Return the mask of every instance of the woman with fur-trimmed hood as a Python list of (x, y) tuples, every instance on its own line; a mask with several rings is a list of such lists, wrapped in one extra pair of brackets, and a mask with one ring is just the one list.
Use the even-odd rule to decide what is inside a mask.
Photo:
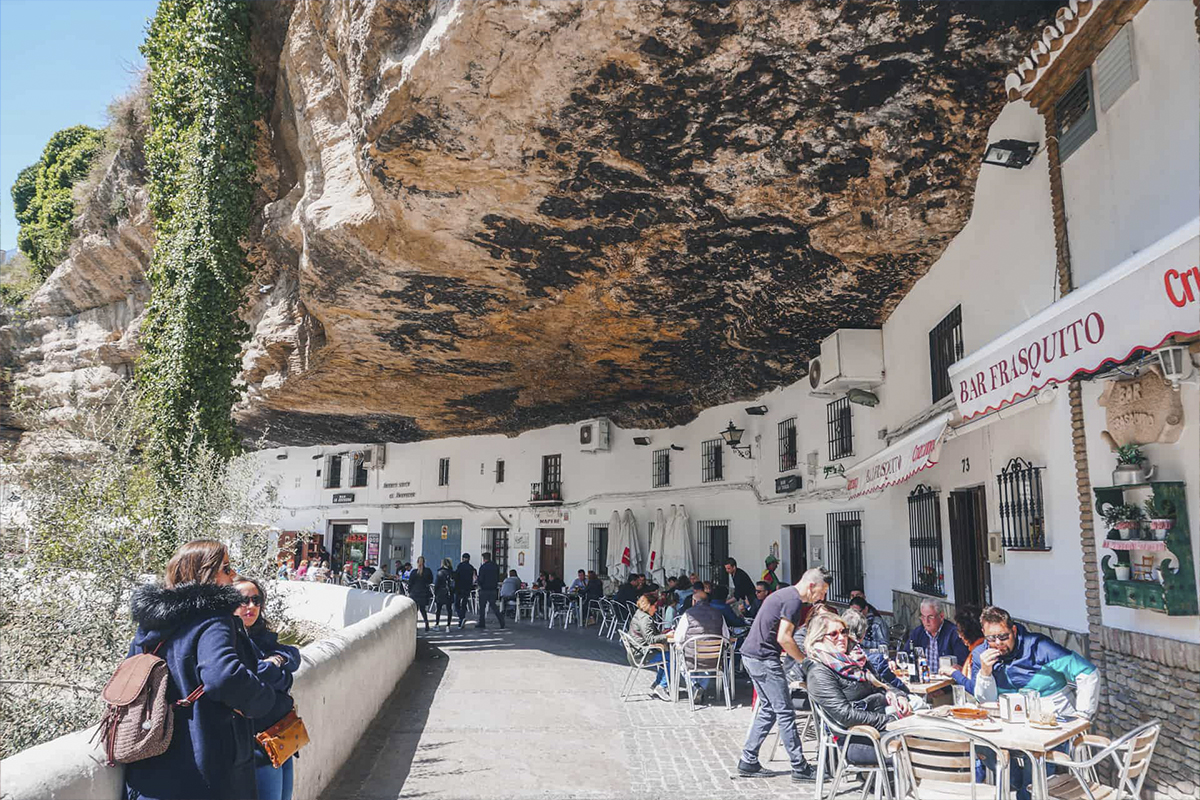
[(242, 594), (230, 584), (234, 575), (225, 546), (218, 541), (200, 539), (181, 546), (167, 564), (164, 583), (138, 587), (131, 600), (131, 616), (139, 627), (128, 655), (149, 651), (165, 659), (170, 677), (169, 701), (184, 699), (203, 684), (204, 693), (189, 707), (176, 707), (171, 744), (163, 754), (126, 765), (126, 800), (244, 800), (256, 797), (253, 718), (269, 715), (275, 702), (275, 692), (257, 677), (258, 654), (234, 612), (242, 603)]

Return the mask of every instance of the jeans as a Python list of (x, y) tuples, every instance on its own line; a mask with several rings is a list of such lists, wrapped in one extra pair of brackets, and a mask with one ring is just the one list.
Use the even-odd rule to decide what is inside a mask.
[(464, 623), (466, 619), (467, 608), (469, 596), (468, 594), (457, 594), (455, 597), (455, 607), (459, 618), (460, 624)]
[(497, 602), (498, 590), (494, 589), (488, 590), (480, 589), (478, 593), (478, 609), (479, 613), (477, 625), (482, 628), (486, 626), (486, 608), (490, 605), (501, 627), (505, 627), (505, 620), (501, 609)]
[[(1026, 755), (1018, 751), (1009, 751), (1009, 781), (1010, 787), (1015, 793), (1017, 800), (1031, 800), (1032, 795), (1031, 788), (1034, 767)], [(995, 771), (996, 767), (996, 760), (994, 754), (985, 750), (980, 750), (978, 758), (988, 770)], [(1069, 743), (1064, 743), (1055, 749), (1056, 750), (1069, 754)], [(1056, 768), (1051, 765), (1047, 766), (1047, 774), (1054, 774)], [(975, 772), (979, 775), (978, 764)]]
[(658, 664), (657, 677), (654, 687), (658, 687), (669, 688), (670, 660), (670, 654), (664, 649), (658, 648), (655, 652), (650, 655), (645, 662), (647, 665)]
[(289, 758), (277, 769), (268, 764), (255, 767), (255, 777), (257, 786), (258, 800), (291, 800), (293, 787), (293, 758)]
[(744, 747), (742, 760), (749, 764), (758, 764), (758, 752), (774, 724), (778, 725), (780, 737), (790, 758), (793, 769), (803, 769), (808, 765), (802, 751), (788, 684), (781, 662), (776, 658), (763, 660), (743, 655), (743, 664), (757, 691), (759, 705)]

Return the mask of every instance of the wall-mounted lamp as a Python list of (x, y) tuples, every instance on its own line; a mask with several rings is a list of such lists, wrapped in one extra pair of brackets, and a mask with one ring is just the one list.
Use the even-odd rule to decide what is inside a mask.
[(1011, 139), (1005, 139), (988, 146), (983, 159), (983, 163), (1017, 169), (1021, 168), (1031, 162), (1038, 149), (1037, 143)]
[(670, 444), (670, 449), (677, 451), (684, 451), (685, 447), (673, 444), (671, 446)]
[(730, 421), (727, 428), (721, 431), (720, 434), (724, 440), (735, 453), (744, 458), (752, 458), (750, 445), (741, 445), (741, 440), (744, 433), (744, 429), (735, 427), (732, 421)]
[(768, 412), (768, 408), (764, 405), (759, 405), (746, 408), (745, 412), (750, 415), (757, 416), (763, 416)]
[(1194, 370), (1190, 355), (1186, 347), (1170, 345), (1159, 348), (1155, 352), (1164, 378), (1170, 381), (1175, 388), (1190, 377)]
[(288, 454), (285, 452), (286, 453), (281, 453), (276, 455), (276, 459), (279, 460), (285, 460), (288, 458)]
[(318, 453), (312, 456), (312, 460), (317, 460), (322, 458), (323, 454), (322, 453)]
[(869, 391), (858, 388), (852, 388), (847, 393), (847, 398), (849, 402), (869, 407), (873, 407), (879, 405), (879, 400), (878, 396)]
[(651, 438), (644, 436), (636, 436), (632, 438), (634, 444), (640, 446), (645, 446), (651, 444)]

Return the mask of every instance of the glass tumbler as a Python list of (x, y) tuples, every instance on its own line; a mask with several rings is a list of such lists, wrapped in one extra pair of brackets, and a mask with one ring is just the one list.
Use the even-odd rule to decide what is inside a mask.
[(967, 695), (965, 686), (955, 684), (952, 686), (953, 698), (953, 706), (960, 707), (967, 705)]

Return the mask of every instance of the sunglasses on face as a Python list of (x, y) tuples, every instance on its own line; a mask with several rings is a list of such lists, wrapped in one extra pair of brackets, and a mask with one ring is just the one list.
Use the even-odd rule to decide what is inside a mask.
[(250, 596), (244, 596), (241, 602), (241, 605), (253, 605), (261, 608), (262, 602), (261, 598), (258, 594)]
[(832, 631), (826, 634), (825, 638), (829, 639), (846, 638), (848, 635), (846, 629), (842, 629), (838, 630)]
[(1005, 642), (1009, 640), (1011, 636), (1011, 634), (1007, 632), (1003, 633), (985, 636), (985, 640), (990, 643), (1001, 642)]

